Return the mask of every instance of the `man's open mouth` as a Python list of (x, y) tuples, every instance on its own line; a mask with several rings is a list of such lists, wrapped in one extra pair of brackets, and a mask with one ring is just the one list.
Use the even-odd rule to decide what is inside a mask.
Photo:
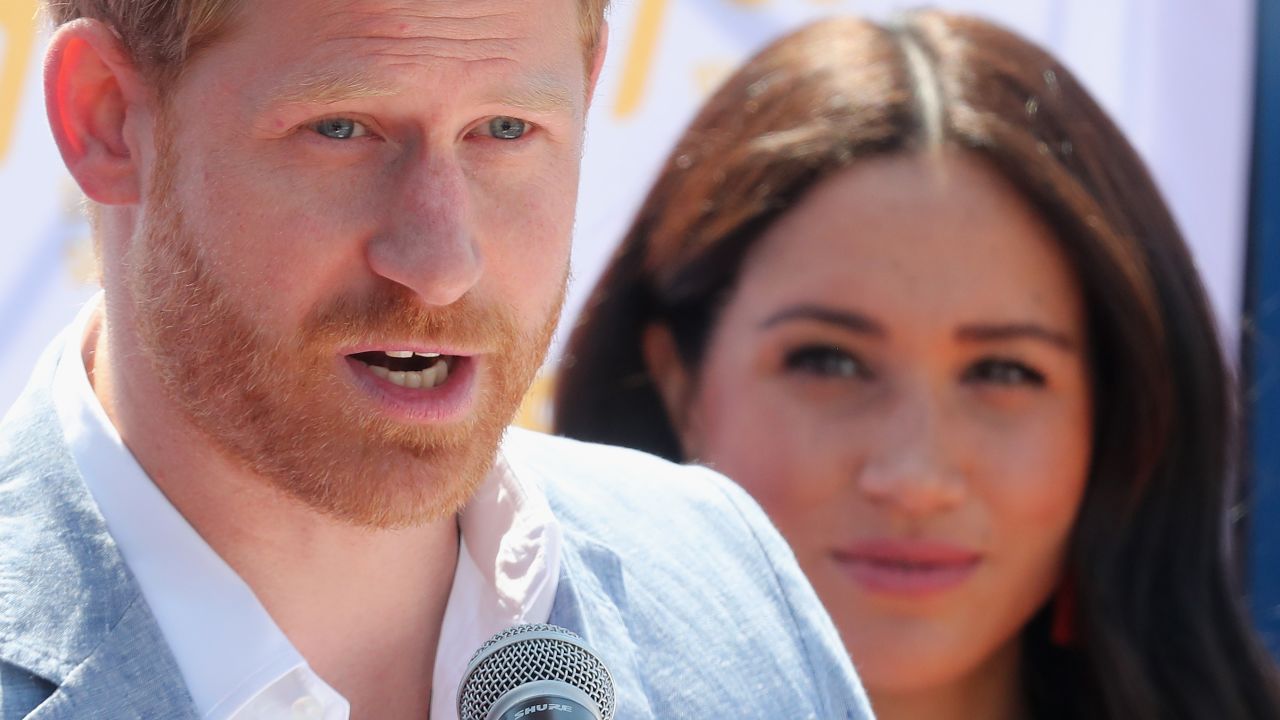
[(404, 350), (370, 351), (353, 354), (349, 357), (366, 365), (373, 374), (398, 386), (417, 389), (430, 389), (442, 385), (449, 376), (451, 363), (456, 362), (457, 358), (436, 353)]

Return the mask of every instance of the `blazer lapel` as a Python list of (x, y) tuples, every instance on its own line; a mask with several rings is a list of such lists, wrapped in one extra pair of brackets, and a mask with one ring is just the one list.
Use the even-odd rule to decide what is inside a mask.
[(98, 648), (67, 677), (51, 697), (29, 716), (29, 720), (67, 720), (96, 717), (130, 720), (198, 720), (190, 696), (180, 679), (181, 675), (153, 618), (140, 596), (130, 607)]
[(616, 695), (615, 720), (651, 720), (655, 715), (649, 703), (642, 676), (636, 664), (638, 653), (629, 633), (627, 621), (627, 598), (620, 560), (614, 552), (583, 534), (566, 528), (562, 550), (560, 576), (549, 622), (576, 632), (599, 655), (613, 677)]
[(192, 718), (194, 709), (175, 661), (84, 482), (63, 438), (50, 392), (62, 341), (57, 338), (38, 363), (31, 382), (0, 423), (0, 660), (43, 678), (58, 687), (31, 718)]

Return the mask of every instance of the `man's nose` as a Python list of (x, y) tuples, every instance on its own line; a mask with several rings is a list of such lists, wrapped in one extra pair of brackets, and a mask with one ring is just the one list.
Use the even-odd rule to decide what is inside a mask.
[(479, 282), (484, 266), (482, 251), (471, 214), (465, 173), (456, 160), (442, 157), (421, 161), (404, 170), (397, 179), (392, 201), (387, 204), (389, 216), (383, 224), (383, 231), (371, 240), (367, 250), (368, 263), (375, 273), (411, 289), (424, 303), (434, 306), (447, 306), (457, 301)]
[(956, 453), (960, 451), (947, 436), (949, 432), (945, 409), (939, 399), (918, 396), (901, 400), (891, 410), (857, 472), (857, 484), (862, 493), (875, 503), (891, 506), (908, 517), (922, 518), (949, 510), (962, 502), (967, 491), (966, 478)]

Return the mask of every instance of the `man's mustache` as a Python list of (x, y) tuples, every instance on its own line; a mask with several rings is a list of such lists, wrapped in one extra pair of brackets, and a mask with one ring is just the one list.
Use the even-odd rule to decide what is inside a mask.
[(512, 341), (518, 332), (512, 308), (494, 303), (481, 303), (469, 294), (447, 306), (432, 307), (423, 304), (409, 288), (386, 282), (365, 294), (340, 296), (317, 308), (304, 320), (302, 333), (306, 341), (347, 344), (375, 343), (392, 338), (402, 340), (410, 339), (489, 350)]

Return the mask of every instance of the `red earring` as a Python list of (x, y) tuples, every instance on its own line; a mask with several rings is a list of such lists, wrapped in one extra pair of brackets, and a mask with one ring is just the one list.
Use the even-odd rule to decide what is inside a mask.
[(1054, 597), (1052, 611), (1050, 637), (1053, 644), (1062, 647), (1069, 647), (1075, 644), (1077, 634), (1076, 630), (1077, 600), (1076, 584), (1073, 577), (1067, 576), (1061, 583)]

